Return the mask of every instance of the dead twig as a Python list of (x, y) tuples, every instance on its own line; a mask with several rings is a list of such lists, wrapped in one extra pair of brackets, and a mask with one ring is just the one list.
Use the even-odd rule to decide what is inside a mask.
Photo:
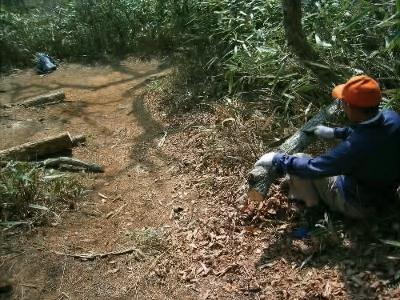
[(165, 131), (163, 136), (160, 140), (157, 146), (159, 147), (157, 148), (160, 148), (164, 145), (166, 138), (168, 134), (169, 133)]
[(21, 225), (28, 225), (29, 227), (33, 224), (32, 222), (24, 221), (8, 221), (6, 222), (0, 222), (0, 226), (3, 226), (6, 227), (2, 230), (5, 231), (10, 230), (12, 228)]
[(108, 213), (106, 216), (106, 219), (110, 219), (108, 218), (115, 216), (122, 211), (122, 209), (126, 207), (127, 205), (127, 203), (124, 204), (117, 209)]
[(38, 289), (39, 287), (33, 284), (27, 283), (21, 283), (20, 286), (31, 288)]
[(235, 263), (233, 264), (232, 264), (220, 271), (216, 272), (214, 270), (214, 275), (218, 276), (218, 277), (222, 276), (228, 272), (235, 269), (239, 267), (239, 265)]
[(89, 260), (93, 260), (97, 258), (104, 258), (110, 256), (114, 256), (126, 254), (135, 252), (137, 254), (141, 257), (144, 257), (144, 255), (141, 250), (140, 250), (135, 247), (132, 247), (122, 250), (115, 251), (103, 253), (87, 253), (75, 254), (67, 253), (56, 251), (50, 251), (55, 254), (60, 255), (76, 258), (85, 261)]
[(70, 299), (70, 297), (68, 296), (69, 295), (64, 292), (60, 293), (62, 294), (57, 298), (59, 300), (64, 298), (64, 297), (68, 299)]
[(312, 259), (313, 255), (312, 253), (311, 255), (306, 258), (301, 264), (299, 268), (302, 269), (303, 269), (306, 264)]
[(101, 193), (98, 193), (99, 196), (103, 199), (107, 200), (109, 198), (107, 196)]

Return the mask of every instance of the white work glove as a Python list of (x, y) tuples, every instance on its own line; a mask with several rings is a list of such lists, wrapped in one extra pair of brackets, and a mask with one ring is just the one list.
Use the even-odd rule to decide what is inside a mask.
[(275, 152), (271, 152), (264, 154), (255, 164), (255, 166), (271, 167), (273, 159), (277, 153)]
[(319, 125), (314, 128), (314, 134), (319, 137), (329, 139), (334, 138), (334, 128), (329, 127), (321, 125)]

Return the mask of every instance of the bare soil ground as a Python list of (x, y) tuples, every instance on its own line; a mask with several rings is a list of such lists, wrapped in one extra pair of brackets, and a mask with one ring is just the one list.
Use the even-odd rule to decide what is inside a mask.
[[(300, 240), (293, 238), (291, 231), (299, 225), (298, 212), (278, 187), (274, 188), (268, 203), (240, 210), (237, 201), (241, 194), (245, 168), (235, 168), (242, 164), (239, 155), (230, 157), (236, 167), (227, 170), (223, 168), (219, 156), (207, 149), (216, 139), (210, 133), (220, 121), (212, 112), (201, 112), (169, 118), (154, 93), (144, 93), (143, 87), (172, 72), (158, 61), (142, 62), (131, 59), (116, 64), (89, 66), (67, 64), (48, 76), (39, 76), (30, 71), (22, 71), (1, 79), (0, 104), (15, 103), (27, 97), (62, 88), (66, 92), (67, 102), (42, 108), (23, 109), (17, 108), (0, 110), (0, 149), (62, 131), (89, 136), (86, 145), (73, 150), (74, 157), (106, 166), (105, 174), (86, 175), (85, 183), (91, 192), (75, 206), (63, 212), (60, 220), (51, 224), (26, 230), (15, 228), (2, 231), (0, 250), (0, 280), (10, 281), (13, 291), (0, 297), (15, 299), (391, 299), (400, 298), (398, 286), (399, 255), (366, 238), (364, 231), (352, 238), (342, 238), (343, 245)], [(85, 254), (101, 254), (112, 253), (86, 261), (76, 256)], [(138, 249), (115, 255), (133, 247)], [(316, 251), (316, 245), (323, 247)]]

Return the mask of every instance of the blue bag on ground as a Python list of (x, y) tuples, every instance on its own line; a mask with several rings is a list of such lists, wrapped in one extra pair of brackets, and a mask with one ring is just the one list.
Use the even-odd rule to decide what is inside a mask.
[(308, 229), (303, 227), (299, 227), (301, 228), (296, 228), (293, 232), (293, 236), (297, 239), (301, 239), (308, 238), (310, 235), (310, 233)]
[(56, 70), (58, 68), (57, 67), (53, 58), (52, 58), (48, 55), (44, 53), (38, 53), (36, 59), (36, 68), (38, 73), (41, 74), (45, 74), (50, 73)]

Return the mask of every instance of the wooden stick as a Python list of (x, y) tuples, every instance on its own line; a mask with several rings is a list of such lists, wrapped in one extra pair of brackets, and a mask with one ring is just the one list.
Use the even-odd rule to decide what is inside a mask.
[[(310, 120), (299, 130), (275, 150), (278, 152), (292, 154), (302, 152), (315, 140), (314, 135), (306, 134), (304, 131), (321, 124), (333, 118), (339, 112), (337, 102), (335, 102), (330, 105), (321, 109), (317, 115)], [(267, 194), (271, 185), (279, 176), (273, 168), (269, 169), (259, 166), (251, 170), (248, 176), (248, 180), (247, 182), (249, 186), (248, 193), (248, 200), (259, 202), (263, 200)]]
[(108, 213), (106, 216), (107, 219), (111, 217), (114, 217), (115, 216), (122, 211), (122, 209), (126, 207), (127, 205), (127, 203), (124, 204), (117, 209)]
[(132, 247), (122, 250), (115, 251), (103, 253), (87, 253), (75, 254), (65, 253), (57, 251), (51, 251), (57, 255), (61, 255), (80, 259), (85, 261), (88, 260), (92, 260), (96, 258), (104, 258), (110, 256), (114, 256), (126, 254), (134, 252), (136, 252), (139, 256), (144, 257), (144, 255), (141, 250), (140, 250), (135, 247)]

